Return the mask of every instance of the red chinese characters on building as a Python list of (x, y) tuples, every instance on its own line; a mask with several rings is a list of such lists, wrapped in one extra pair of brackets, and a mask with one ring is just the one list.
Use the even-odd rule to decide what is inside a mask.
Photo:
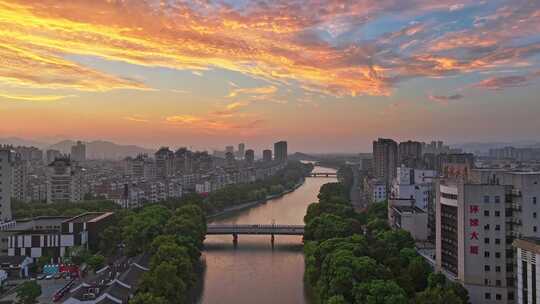
[[(478, 216), (480, 210), (478, 205), (470, 205), (469, 208), (469, 216), (471, 217), (469, 220), (469, 227), (471, 227), (470, 240), (473, 241), (478, 241), (479, 239), (479, 234), (477, 230), (480, 224), (479, 219), (475, 217)], [(479, 246), (474, 244), (471, 244), (469, 248), (469, 253), (472, 255), (478, 255), (479, 250)]]

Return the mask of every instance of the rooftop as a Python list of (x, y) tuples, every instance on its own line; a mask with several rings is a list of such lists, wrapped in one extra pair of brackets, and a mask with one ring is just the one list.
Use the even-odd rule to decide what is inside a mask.
[(524, 238), (517, 239), (513, 242), (513, 246), (540, 254), (540, 238), (534, 237), (522, 237)]
[(63, 223), (73, 223), (96, 222), (101, 220), (114, 214), (111, 212), (88, 212), (68, 219)]
[(415, 206), (393, 206), (394, 209), (401, 213), (425, 213), (425, 211)]

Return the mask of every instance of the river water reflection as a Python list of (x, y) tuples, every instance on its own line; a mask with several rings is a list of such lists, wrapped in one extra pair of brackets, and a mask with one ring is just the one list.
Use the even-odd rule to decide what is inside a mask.
[[(304, 262), (302, 250), (302, 238), (297, 236), (276, 236), (274, 249), (272, 249), (269, 236), (248, 236), (240, 235), (237, 248), (233, 247), (232, 236), (207, 236), (205, 243), (205, 250), (203, 254), (206, 264), (202, 294), (199, 303), (210, 304), (226, 304), (230, 303), (247, 304), (280, 303), (278, 304), (308, 303), (303, 284)], [(257, 224), (270, 224), (274, 221), (278, 224), (303, 224), (303, 220), (308, 204), (317, 201), (317, 196), (322, 185), (329, 182), (335, 182), (336, 178), (308, 178), (304, 184), (292, 193), (253, 208), (235, 213), (219, 219), (215, 219), (212, 223)], [(315, 172), (335, 172), (335, 170), (321, 167), (315, 167)]]

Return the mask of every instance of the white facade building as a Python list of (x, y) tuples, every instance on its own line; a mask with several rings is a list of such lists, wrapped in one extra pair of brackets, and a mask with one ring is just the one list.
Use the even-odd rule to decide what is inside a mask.
[(47, 202), (75, 202), (82, 201), (84, 197), (84, 187), (83, 183), (84, 179), (83, 169), (73, 164), (69, 158), (58, 158), (47, 167)]
[(517, 270), (516, 274), (517, 282), (517, 304), (533, 304), (540, 303), (540, 238), (525, 238), (514, 241), (514, 245), (517, 249)]
[(432, 170), (422, 170), (409, 168), (402, 166), (397, 168), (397, 176), (392, 185), (391, 194), (391, 198), (400, 199), (413, 199), (415, 203), (414, 206), (426, 211), (427, 211), (430, 200), (432, 197), (433, 180), (437, 175), (436, 171)]

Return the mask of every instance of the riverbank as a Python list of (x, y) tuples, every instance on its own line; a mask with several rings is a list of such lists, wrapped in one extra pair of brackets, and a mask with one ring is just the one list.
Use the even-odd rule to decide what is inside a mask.
[[(304, 259), (302, 237), (296, 236), (276, 236), (273, 248), (269, 236), (253, 235), (240, 236), (236, 247), (233, 243), (230, 235), (210, 235), (205, 239), (202, 259), (206, 266), (204, 276), (203, 290), (199, 304), (229, 303), (244, 304), (256, 303), (261, 304), (289, 303), (306, 304), (313, 302), (303, 282), (304, 266)], [(241, 211), (232, 212), (211, 220), (212, 224), (255, 224), (276, 223), (286, 225), (301, 225), (308, 205), (318, 200), (317, 196), (323, 184), (336, 181), (334, 177), (326, 178), (306, 178), (304, 183), (297, 179), (286, 187), (290, 193), (283, 193), (281, 198), (274, 197), (271, 201), (247, 208)], [(314, 167), (315, 172), (335, 172), (331, 168)]]
[(287, 194), (291, 193), (300, 187), (305, 183), (305, 178), (304, 178), (293, 187), (285, 190), (278, 194), (268, 195), (265, 199), (249, 202), (248, 202), (230, 207), (218, 212), (213, 214), (207, 215), (207, 220), (209, 220), (217, 218), (228, 215), (232, 213), (250, 208), (263, 204), (275, 199), (280, 198)]

